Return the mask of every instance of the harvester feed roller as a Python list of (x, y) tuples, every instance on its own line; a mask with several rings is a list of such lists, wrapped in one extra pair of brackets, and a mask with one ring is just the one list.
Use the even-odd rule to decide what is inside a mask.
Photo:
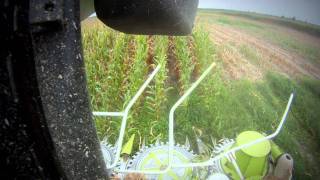
[[(152, 170), (165, 169), (168, 163), (168, 143), (160, 143), (159, 145), (155, 144), (150, 145), (150, 146), (143, 149), (136, 153), (128, 163), (127, 169), (132, 170)], [(172, 168), (168, 173), (157, 175), (151, 175), (153, 174), (146, 175), (146, 179), (177, 179), (175, 178), (191, 179), (192, 175), (192, 168)], [(185, 163), (189, 163), (196, 156), (190, 151), (186, 147), (178, 145), (175, 145), (173, 149), (173, 161), (178, 164)]]

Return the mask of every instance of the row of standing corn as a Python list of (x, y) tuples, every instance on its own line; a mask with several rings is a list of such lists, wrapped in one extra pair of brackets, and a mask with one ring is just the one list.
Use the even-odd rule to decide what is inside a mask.
[[(91, 98), (91, 103), (94, 110), (105, 111), (121, 111), (143, 83), (147, 76), (157, 65), (161, 65), (161, 69), (144, 93), (133, 107), (129, 117), (126, 135), (126, 139), (132, 134), (136, 134), (136, 142), (141, 145), (145, 141), (152, 144), (158, 138), (166, 140), (167, 136), (168, 112), (173, 103), (191, 84), (197, 74), (194, 72), (199, 63), (209, 63), (208, 59), (211, 55), (207, 55), (208, 51), (203, 52), (201, 45), (206, 43), (202, 34), (196, 33), (192, 36), (186, 37), (146, 36), (140, 36), (126, 35), (107, 28), (96, 22), (91, 22), (90, 25), (84, 26), (83, 31), (83, 42), (88, 81), (88, 85)], [(113, 144), (116, 139), (120, 124), (120, 120), (116, 118), (96, 118), (96, 124), (100, 138), (107, 136)], [(185, 111), (183, 106), (181, 111), (177, 113), (177, 123), (182, 123), (183, 127), (180, 134), (185, 134), (185, 131), (191, 131), (192, 125), (187, 121), (193, 122), (193, 117), (188, 115), (193, 114), (190, 109), (192, 105), (193, 100), (190, 105)], [(178, 76), (177, 82), (168, 83), (169, 69), (173, 69)], [(168, 65), (168, 56), (174, 56), (173, 61)]]

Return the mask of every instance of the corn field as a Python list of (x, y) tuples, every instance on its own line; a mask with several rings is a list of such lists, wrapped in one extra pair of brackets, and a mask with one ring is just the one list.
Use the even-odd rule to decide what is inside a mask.
[[(212, 138), (235, 137), (237, 133), (247, 129), (264, 129), (259, 118), (264, 120), (266, 132), (272, 123), (282, 114), (280, 107), (277, 113), (264, 104), (259, 105), (261, 98), (248, 82), (241, 82), (241, 88), (248, 89), (248, 94), (240, 94), (235, 97), (235, 92), (225, 80), (221, 79), (221, 62), (215, 58), (215, 49), (209, 38), (209, 34), (202, 27), (197, 27), (190, 36), (182, 37), (127, 35), (108, 28), (98, 21), (88, 21), (83, 27), (83, 42), (88, 82), (88, 86), (93, 111), (122, 111), (153, 69), (160, 64), (162, 68), (132, 108), (128, 121), (125, 138), (128, 139), (132, 134), (136, 135), (135, 142), (137, 150), (144, 143), (149, 144), (154, 143), (158, 138), (162, 141), (167, 141), (169, 110), (178, 99), (213, 61), (219, 65), (211, 73), (177, 110), (175, 114), (175, 138), (178, 143), (184, 143), (187, 136), (196, 150), (194, 137), (197, 133), (210, 145)], [(109, 142), (115, 143), (118, 135), (121, 119), (116, 117), (95, 118), (98, 135), (101, 139), (107, 137)], [(252, 98), (248, 104), (241, 104), (247, 97)], [(264, 117), (260, 116), (267, 111), (269, 113)], [(248, 113), (251, 109), (253, 112)]]
[[(175, 142), (181, 144), (185, 142), (185, 137), (189, 138), (192, 149), (196, 150), (195, 133), (210, 147), (217, 140), (225, 137), (235, 138), (237, 134), (245, 130), (253, 130), (267, 133), (275, 130), (283, 112), (289, 94), (294, 91), (299, 94), (294, 105), (283, 130), (275, 142), (286, 151), (294, 156), (298, 178), (307, 170), (310, 164), (305, 160), (303, 152), (299, 151), (300, 146), (297, 141), (302, 142), (310, 136), (306, 134), (301, 135), (304, 131), (298, 131), (302, 120), (314, 123), (319, 114), (319, 102), (313, 98), (319, 96), (309, 87), (319, 87), (318, 83), (307, 79), (297, 82), (282, 75), (272, 72), (267, 73), (263, 79), (254, 83), (246, 79), (236, 80), (225, 79), (222, 74), (224, 66), (215, 45), (211, 42), (209, 33), (197, 23), (192, 35), (185, 37), (155, 36), (127, 35), (113, 30), (105, 26), (94, 17), (82, 23), (82, 39), (90, 100), (93, 111), (122, 111), (149, 75), (157, 65), (161, 65), (161, 69), (130, 111), (126, 129), (125, 142), (135, 133), (134, 151), (139, 149), (144, 144), (153, 144), (159, 139), (163, 142), (167, 141), (169, 110), (178, 99), (213, 61), (218, 64), (205, 79), (177, 110), (175, 114)], [(107, 138), (109, 143), (114, 144), (118, 136), (121, 121), (119, 117), (107, 118), (95, 117), (96, 128), (100, 139)], [(305, 127), (318, 135), (319, 129), (315, 130), (310, 126)]]
[[(88, 87), (91, 97), (91, 101), (92, 109), (96, 111), (122, 111), (128, 102), (143, 83), (149, 74), (157, 65), (161, 65), (160, 71), (134, 106), (129, 117), (126, 134), (126, 139), (133, 134), (137, 135), (136, 142), (140, 147), (144, 140), (147, 143), (153, 143), (158, 139), (165, 141), (167, 140), (168, 118), (169, 110), (174, 103), (200, 74), (213, 60), (213, 47), (209, 41), (208, 34), (199, 28), (191, 35), (187, 37), (183, 37), (128, 35), (114, 31), (106, 27), (97, 21), (84, 25), (83, 32), (83, 42), (87, 73), (88, 83)], [(205, 100), (205, 86), (200, 86), (191, 97), (187, 99), (176, 115), (176, 138), (183, 142), (186, 136), (193, 136), (193, 132), (195, 128), (201, 129), (204, 127), (195, 127), (199, 118), (192, 108), (201, 103), (201, 99)], [(120, 119), (114, 118), (96, 118), (96, 125), (100, 139), (108, 136), (108, 141), (115, 142), (120, 125)]]

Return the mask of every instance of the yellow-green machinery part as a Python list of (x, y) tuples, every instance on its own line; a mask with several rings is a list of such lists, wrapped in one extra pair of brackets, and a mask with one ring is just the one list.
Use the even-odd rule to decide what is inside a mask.
[(275, 161), (283, 154), (284, 154), (283, 150), (277, 145), (272, 141), (270, 141), (271, 143), (271, 154), (273, 161)]
[(130, 139), (128, 141), (123, 147), (121, 153), (121, 154), (125, 154), (130, 155), (132, 151), (134, 139), (135, 138), (135, 134), (134, 134), (132, 135), (131, 135)]
[[(239, 151), (237, 151), (233, 157), (229, 157), (229, 161), (226, 157), (221, 160), (221, 164), (224, 171), (228, 175), (233, 179), (240, 179), (240, 178), (233, 164), (230, 160), (230, 158), (233, 158), (236, 162), (241, 172), (245, 179), (260, 179), (265, 176), (268, 170), (268, 157), (271, 151), (271, 145), (270, 141), (265, 141), (246, 148), (244, 148)], [(265, 136), (255, 131), (245, 131), (238, 135), (235, 143), (231, 148), (240, 146), (247, 143), (263, 137)]]

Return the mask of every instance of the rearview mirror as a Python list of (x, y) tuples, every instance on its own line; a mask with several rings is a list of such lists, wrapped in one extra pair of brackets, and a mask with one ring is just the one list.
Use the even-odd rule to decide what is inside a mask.
[(191, 33), (198, 5), (198, 0), (95, 0), (94, 3), (97, 16), (103, 23), (112, 28), (125, 33), (134, 34), (144, 34), (148, 35), (152, 34), (167, 35), (186, 35)]

